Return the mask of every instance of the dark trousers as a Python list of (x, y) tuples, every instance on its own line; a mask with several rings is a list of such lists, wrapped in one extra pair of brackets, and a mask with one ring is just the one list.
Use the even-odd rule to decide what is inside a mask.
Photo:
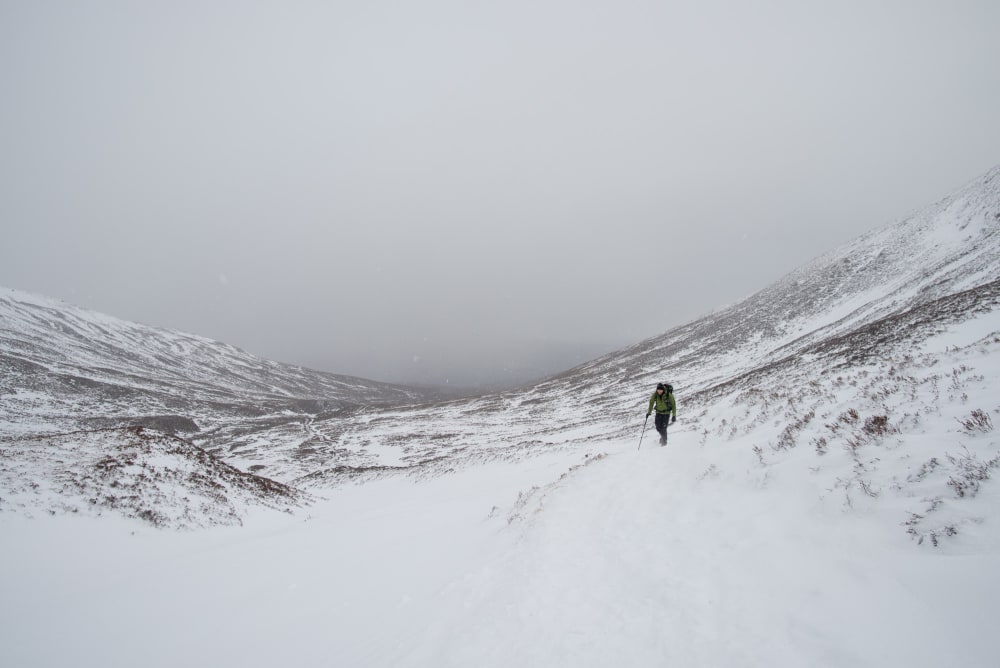
[(656, 413), (655, 418), (655, 429), (660, 435), (662, 440), (667, 440), (667, 429), (670, 417), (669, 414)]

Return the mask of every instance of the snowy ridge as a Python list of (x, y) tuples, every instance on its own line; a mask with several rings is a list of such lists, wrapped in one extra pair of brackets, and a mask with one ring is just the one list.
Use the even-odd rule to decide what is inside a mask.
[[(591, 365), (617, 366), (621, 373), (655, 382), (656, 374), (665, 371), (684, 380), (689, 393), (722, 381), (728, 377), (785, 358), (804, 354), (820, 342), (862, 330), (872, 323), (932, 303), (940, 297), (972, 289), (1000, 279), (1000, 168), (995, 169), (951, 196), (898, 223), (868, 234), (815, 260), (772, 285), (738, 303), (627, 350), (621, 355), (612, 355)], [(962, 317), (962, 313), (941, 313), (943, 318)]]
[(81, 428), (91, 426), (88, 419), (120, 416), (126, 425), (144, 416), (179, 415), (201, 426), (211, 425), (215, 416), (261, 416), (288, 410), (295, 412), (381, 402), (407, 402), (428, 396), (423, 391), (311, 370), (257, 358), (235, 347), (198, 336), (136, 324), (20, 291), (0, 291), (0, 376), (0, 410), (20, 416), (21, 431)]

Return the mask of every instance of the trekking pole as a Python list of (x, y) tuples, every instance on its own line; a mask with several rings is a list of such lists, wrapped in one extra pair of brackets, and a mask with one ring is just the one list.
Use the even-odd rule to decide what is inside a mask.
[(644, 424), (637, 451), (641, 449), (641, 443), (644, 436), (644, 433), (648, 424), (648, 422), (649, 414), (647, 414)]

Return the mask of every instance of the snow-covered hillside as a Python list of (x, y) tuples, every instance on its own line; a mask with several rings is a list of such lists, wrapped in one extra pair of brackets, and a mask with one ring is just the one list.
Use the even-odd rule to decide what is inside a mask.
[(0, 410), (7, 418), (2, 432), (29, 433), (136, 424), (189, 433), (237, 418), (240, 422), (374, 403), (405, 403), (434, 396), (429, 392), (311, 370), (257, 358), (235, 347), (194, 335), (136, 324), (21, 291), (0, 290)]
[(992, 615), (1000, 590), (995, 566), (1000, 555), (1000, 488), (994, 479), (1000, 446), (995, 432), (1000, 320), (995, 313), (965, 321), (919, 349), (905, 367), (877, 364), (847, 368), (819, 382), (755, 391), (732, 388), (702, 430), (677, 430), (663, 449), (651, 438), (599, 439), (571, 448), (557, 447), (528, 458), (500, 459), (425, 479), (394, 476), (321, 490), (325, 498), (296, 516), (255, 513), (241, 527), (169, 534), (125, 520), (0, 515), (5, 548), (0, 554), (0, 661), (5, 665), (60, 666), (194, 665), (533, 666), (924, 666), (993, 664)]
[[(205, 455), (163, 465), (183, 474), (153, 488), (172, 518), (202, 502), (180, 483), (226, 463), (289, 485), (281, 497), (249, 497), (240, 512), (241, 526), (167, 532), (110, 506), (90, 508), (60, 480), (85, 480), (97, 454), (115, 442), (55, 435), (29, 441), (19, 430), (20, 414), (3, 413), (0, 449), (0, 665), (169, 666), (184, 665), (409, 666), (993, 666), (992, 612), (1000, 598), (1000, 437), (1000, 167), (942, 202), (813, 261), (776, 284), (732, 306), (524, 390), (471, 399), (417, 405), (402, 401), (261, 417), (215, 414), (213, 426), (189, 436)], [(676, 386), (680, 415), (664, 448), (643, 425), (648, 397), (660, 379)], [(55, 406), (49, 387), (14, 389), (20, 401)], [(88, 495), (109, 494), (114, 476), (87, 482)], [(111, 430), (129, 458), (131, 431)], [(143, 471), (131, 467), (118, 484), (134, 484)], [(244, 494), (230, 486), (218, 511)], [(83, 412), (69, 393), (73, 416)]]
[(651, 389), (659, 379), (673, 382), (683, 403), (684, 429), (701, 429), (692, 416), (712, 414), (715, 402), (731, 383), (763, 387), (784, 382), (765, 375), (813, 358), (817, 369), (831, 369), (905, 353), (946, 327), (995, 308), (1000, 288), (1000, 167), (937, 204), (815, 260), (793, 274), (738, 303), (625, 350), (590, 362), (528, 389), (474, 399), (418, 406), (361, 408), (316, 415), (313, 421), (250, 430), (244, 425), (198, 436), (198, 442), (213, 452), (223, 452), (232, 461), (286, 482), (343, 479), (354, 479), (398, 473), (423, 476), (471, 463), (528, 454), (558, 447), (576, 448), (597, 439), (622, 438), (634, 431)]
[(309, 495), (271, 480), (237, 470), (183, 439), (138, 427), (64, 433), (18, 439), (3, 453), (5, 462), (0, 468), (1, 510), (21, 512), (29, 517), (70, 513), (102, 515), (109, 512), (143, 520), (157, 527), (200, 527), (221, 524), (239, 524), (250, 508), (258, 505), (291, 512), (310, 503)]

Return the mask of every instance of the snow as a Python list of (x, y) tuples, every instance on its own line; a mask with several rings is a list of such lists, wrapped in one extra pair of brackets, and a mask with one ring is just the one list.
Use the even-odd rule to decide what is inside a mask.
[(80, 666), (177, 665), (557, 666), (722, 665), (932, 666), (981, 663), (992, 652), (989, 611), (996, 597), (995, 552), (944, 557), (917, 552), (905, 541), (886, 541), (874, 523), (813, 504), (789, 505), (784, 491), (698, 479), (699, 451), (687, 434), (671, 447), (637, 452), (623, 447), (548, 491), (510, 525), (504, 515), (490, 516), (491, 503), (511, 504), (510, 484), (544, 471), (491, 467), (422, 484), (393, 481), (339, 490), (306, 521), (292, 519), (206, 533), (159, 534), (129, 525), (62, 519), (34, 524), (9, 516), (2, 517), (6, 548), (1, 558), (5, 594), (0, 609), (3, 665)]
[[(996, 419), (1000, 363), (997, 314), (988, 314), (953, 327), (922, 352), (934, 356), (907, 369), (913, 386), (870, 396), (884, 380), (878, 365), (850, 370), (801, 404), (793, 420), (808, 408), (823, 414), (802, 427), (796, 447), (775, 447), (790, 419), (778, 419), (786, 402), (734, 391), (715, 402), (697, 428), (676, 424), (665, 448), (635, 439), (599, 441), (515, 462), (493, 462), (420, 481), (402, 477), (321, 490), (324, 499), (295, 515), (257, 512), (243, 526), (162, 532), (123, 518), (67, 516), (28, 519), (15, 513), (0, 513), (0, 666), (350, 665), (355, 666), (891, 666), (994, 665), (993, 618), (1000, 587), (996, 566), (1000, 543), (999, 488), (987, 478), (975, 494), (959, 497), (949, 485), (962, 458), (984, 462), (1000, 453), (996, 432), (963, 431), (958, 421), (980, 406)], [(884, 409), (901, 433), (879, 436), (853, 451), (836, 441), (847, 434), (829, 426), (852, 407), (860, 413), (859, 424), (876, 408)], [(831, 442), (823, 455), (812, 444), (823, 433)], [(910, 533), (906, 524), (914, 512), (925, 516)], [(958, 534), (933, 533), (941, 526), (955, 526)]]
[[(87, 393), (48, 394), (15, 387), (0, 402), (0, 667), (346, 666), (398, 667), (615, 666), (921, 667), (998, 665), (993, 616), (1000, 597), (1000, 436), (1000, 298), (995, 287), (921, 311), (920, 305), (997, 276), (996, 175), (986, 191), (969, 189), (900, 224), (817, 260), (760, 298), (577, 369), (571, 396), (558, 378), (522, 392), (418, 406), (399, 392), (390, 409), (374, 407), (382, 389), (331, 378), (320, 381), (207, 340), (133, 325), (19, 293), (0, 299), (7, 351), (90, 378), (96, 367), (120, 366), (118, 381), (149, 361), (150, 340), (167, 360), (142, 382), (214, 400), (221, 380), (249, 398), (321, 396), (342, 386), (346, 398), (373, 397), (370, 409), (307, 416), (279, 403), (219, 427), (224, 460), (309, 489), (313, 502), (253, 504), (254, 496), (231, 493), (234, 526), (210, 522), (163, 529), (90, 504), (91, 489), (118, 484), (118, 470), (101, 482), (73, 469), (88, 493), (62, 502), (60, 471), (70, 447), (103, 456), (111, 436), (38, 435), (60, 429), (59, 415), (127, 415), (141, 391), (102, 403)], [(638, 448), (651, 383), (666, 378), (675, 384), (679, 417), (664, 448), (650, 431)], [(149, 471), (180, 471), (211, 486), (202, 457), (179, 461), (153, 448), (144, 460)], [(166, 476), (158, 499), (201, 520), (198, 490)], [(28, 436), (65, 447), (23, 456)], [(365, 475), (315, 475), (340, 466)], [(95, 348), (94, 340), (120, 345), (114, 354)], [(175, 370), (195, 366), (194, 383)], [(870, 319), (898, 314), (880, 329)], [(138, 479), (143, 472), (130, 465), (120, 473)], [(979, 233), (981, 249), (962, 240)], [(233, 378), (233, 368), (260, 372)]]

